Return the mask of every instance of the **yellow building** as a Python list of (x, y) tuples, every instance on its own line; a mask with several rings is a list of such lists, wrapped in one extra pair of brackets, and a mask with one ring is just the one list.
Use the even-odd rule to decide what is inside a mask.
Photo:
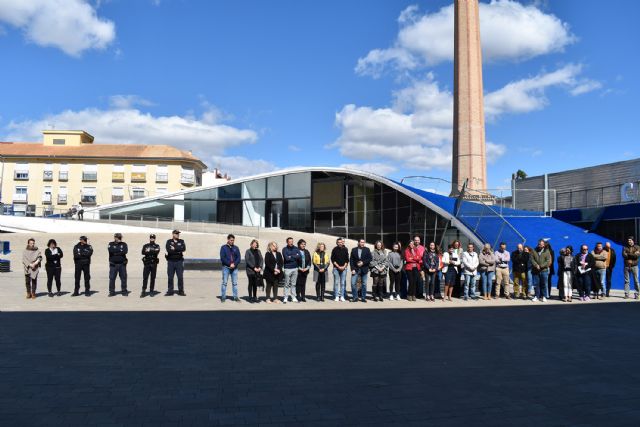
[(0, 142), (0, 199), (6, 211), (11, 210), (17, 215), (45, 215), (66, 212), (73, 206), (89, 207), (178, 191), (200, 185), (204, 163), (190, 153), (165, 145), (94, 144), (94, 137), (84, 131), (46, 130), (43, 134), (43, 143), (15, 142)]

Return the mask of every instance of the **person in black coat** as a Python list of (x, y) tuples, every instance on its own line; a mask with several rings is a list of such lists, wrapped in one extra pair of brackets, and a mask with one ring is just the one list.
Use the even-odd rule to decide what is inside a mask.
[(592, 285), (594, 282), (593, 272), (595, 271), (595, 259), (589, 251), (588, 246), (583, 244), (581, 247), (581, 252), (575, 256), (575, 269), (574, 278), (575, 276), (580, 297), (582, 301), (590, 301), (590, 296)]
[(147, 283), (149, 282), (150, 286), (150, 290), (149, 294), (152, 298), (155, 294), (155, 281), (159, 259), (160, 247), (156, 242), (156, 237), (154, 233), (149, 236), (149, 243), (143, 245), (141, 253), (143, 256), (142, 260), (143, 262), (143, 285), (140, 297), (142, 298), (146, 296)]
[(114, 233), (114, 240), (108, 244), (109, 264), (109, 297), (115, 296), (115, 281), (117, 276), (120, 276), (121, 294), (124, 296), (128, 296), (127, 285), (127, 273), (126, 266), (128, 261), (126, 256), (128, 252), (128, 247), (126, 243), (122, 241), (122, 233)]
[(357, 283), (359, 277), (361, 281), (361, 293), (360, 295), (361, 301), (366, 303), (367, 281), (369, 269), (369, 265), (372, 260), (372, 256), (370, 250), (365, 245), (365, 240), (361, 238), (358, 242), (358, 246), (352, 249), (350, 256), (350, 266), (352, 275), (351, 279), (352, 295), (352, 302), (357, 302), (358, 298), (358, 294)]
[[(272, 241), (268, 245), (268, 250), (265, 255), (264, 259), (265, 261), (264, 278), (266, 282), (266, 299), (267, 303), (277, 303), (281, 302), (277, 298), (279, 283), (283, 276), (283, 270), (284, 260), (281, 254), (278, 250), (278, 244)], [(273, 291), (273, 298), (269, 298)]]
[(551, 245), (547, 240), (545, 244), (546, 249), (549, 251), (551, 259), (551, 263), (549, 267), (549, 272), (547, 280), (548, 280), (547, 287), (548, 285), (548, 294), (551, 298), (552, 282), (553, 277), (555, 274), (555, 266), (554, 264), (556, 260), (555, 257), (554, 251)]
[(300, 257), (298, 271), (298, 275), (296, 281), (296, 298), (302, 302), (306, 302), (306, 283), (309, 272), (312, 265), (312, 261), (310, 253), (306, 248), (306, 240), (300, 239), (297, 243), (298, 250), (300, 251)]
[(93, 252), (92, 246), (88, 244), (88, 240), (86, 236), (81, 236), (78, 243), (73, 247), (73, 255), (75, 267), (75, 280), (73, 296), (79, 296), (80, 281), (81, 275), (84, 278), (85, 296), (89, 297), (91, 295), (90, 288), (90, 269), (91, 259)]
[(248, 285), (249, 301), (252, 303), (258, 303), (257, 291), (258, 285), (261, 280), (263, 272), (263, 266), (264, 262), (263, 257), (259, 248), (259, 240), (253, 239), (250, 244), (250, 248), (245, 253), (246, 274), (248, 279)]
[(57, 292), (56, 295), (61, 296), (61, 259), (63, 256), (63, 251), (57, 247), (57, 242), (53, 239), (49, 239), (45, 253), (46, 262), (45, 267), (47, 275), (47, 287), (49, 296), (53, 298), (52, 287), (53, 281), (55, 278)]

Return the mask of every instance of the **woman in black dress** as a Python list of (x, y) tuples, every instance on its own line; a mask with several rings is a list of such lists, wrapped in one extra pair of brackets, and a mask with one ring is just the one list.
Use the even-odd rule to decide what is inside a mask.
[(258, 303), (257, 290), (259, 282), (262, 277), (263, 257), (259, 248), (259, 240), (253, 239), (250, 245), (250, 247), (245, 253), (246, 275), (247, 273), (248, 280), (249, 302), (254, 303)]
[(53, 239), (49, 239), (45, 253), (45, 258), (46, 260), (45, 267), (47, 275), (47, 282), (48, 296), (53, 298), (52, 287), (53, 281), (55, 278), (57, 292), (56, 295), (61, 296), (61, 259), (63, 255), (61, 248), (57, 247), (57, 242)]
[[(268, 250), (265, 255), (264, 259), (265, 261), (264, 278), (266, 282), (266, 299), (267, 303), (280, 303), (277, 297), (279, 283), (283, 273), (283, 265), (284, 261), (282, 256), (278, 249), (278, 244), (272, 241), (268, 245)], [(272, 299), (269, 297), (273, 291)]]

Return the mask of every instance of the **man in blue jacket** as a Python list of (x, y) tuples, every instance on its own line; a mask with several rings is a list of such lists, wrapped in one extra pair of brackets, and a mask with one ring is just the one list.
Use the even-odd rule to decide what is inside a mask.
[(237, 285), (238, 271), (238, 267), (241, 261), (241, 256), (238, 247), (234, 245), (235, 237), (232, 233), (227, 236), (227, 243), (220, 248), (220, 257), (222, 265), (221, 303), (226, 301), (226, 291), (228, 279), (231, 275), (232, 285), (233, 300), (239, 302)]
[(298, 271), (301, 261), (301, 254), (299, 249), (293, 245), (293, 237), (289, 237), (286, 241), (287, 245), (283, 248), (282, 253), (284, 264), (284, 294), (283, 303), (287, 302), (289, 296), (291, 296), (291, 301), (294, 302), (299, 302), (298, 301), (295, 295), (295, 288), (297, 280)]
[(359, 277), (361, 280), (361, 301), (366, 303), (367, 281), (369, 269), (369, 265), (372, 259), (371, 251), (365, 245), (365, 240), (361, 238), (358, 242), (358, 246), (352, 249), (350, 256), (350, 264), (352, 275), (351, 279), (352, 295), (352, 302), (357, 302), (358, 298), (357, 281)]

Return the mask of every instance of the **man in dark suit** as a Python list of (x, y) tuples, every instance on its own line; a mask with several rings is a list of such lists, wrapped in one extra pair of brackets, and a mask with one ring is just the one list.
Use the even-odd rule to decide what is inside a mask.
[(366, 303), (366, 287), (369, 269), (369, 265), (372, 259), (371, 251), (365, 245), (365, 239), (360, 239), (357, 247), (353, 248), (350, 255), (350, 264), (352, 275), (351, 279), (352, 295), (352, 302), (357, 302), (358, 298), (358, 294), (357, 283), (359, 277), (361, 281), (361, 300)]

